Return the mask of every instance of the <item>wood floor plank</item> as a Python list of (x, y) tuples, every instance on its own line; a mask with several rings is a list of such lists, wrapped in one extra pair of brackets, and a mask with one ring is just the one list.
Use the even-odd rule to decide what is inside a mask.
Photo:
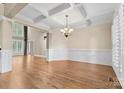
[(28, 55), (30, 56), (19, 56), (13, 57), (13, 71), (2, 74), (0, 74), (0, 88), (17, 88), (25, 89), (23, 88), (30, 89), (35, 89), (39, 88), (44, 89), (58, 88), (63, 89), (101, 89), (112, 89), (121, 88), (120, 83), (116, 82), (109, 81), (108, 78), (111, 77), (117, 80), (117, 78), (111, 66), (99, 65), (92, 64), (83, 62), (69, 61), (59, 61), (47, 62), (46, 59), (37, 57), (35, 57)]

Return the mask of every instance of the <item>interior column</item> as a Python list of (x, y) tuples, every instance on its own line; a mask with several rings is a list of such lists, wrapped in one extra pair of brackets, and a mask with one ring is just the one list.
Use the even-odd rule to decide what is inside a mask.
[(3, 18), (0, 22), (0, 44), (1, 48), (0, 53), (0, 73), (2, 73), (7, 72), (12, 70), (12, 24), (11, 20), (8, 19), (4, 17)]

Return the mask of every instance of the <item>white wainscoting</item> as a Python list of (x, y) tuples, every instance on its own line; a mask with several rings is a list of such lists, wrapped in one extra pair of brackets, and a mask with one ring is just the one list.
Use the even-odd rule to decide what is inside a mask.
[(49, 61), (56, 60), (68, 60), (69, 57), (68, 53), (68, 49), (49, 49), (49, 56), (48, 57)]
[(112, 53), (111, 49), (91, 49), (87, 50), (81, 49), (49, 49), (49, 61), (58, 60), (70, 60), (84, 62), (92, 63), (96, 64), (111, 65), (112, 65)]
[(4, 73), (12, 70), (12, 51), (10, 50), (1, 50), (0, 53), (0, 73)]

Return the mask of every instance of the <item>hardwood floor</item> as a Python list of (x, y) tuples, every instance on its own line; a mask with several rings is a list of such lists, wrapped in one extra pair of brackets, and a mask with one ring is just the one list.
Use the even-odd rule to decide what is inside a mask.
[(120, 84), (117, 82), (113, 82), (108, 80), (108, 77), (114, 77), (115, 80), (116, 78), (115, 73), (114, 73), (112, 68), (110, 66), (98, 65), (80, 62), (68, 61), (56, 61), (48, 63), (45, 59), (37, 58), (39, 57), (25, 56), (19, 56), (13, 58), (13, 71), (7, 73), (1, 74), (0, 75), (0, 88), (26, 88), (30, 89), (31, 88), (35, 89), (40, 88), (63, 88), (72, 88), (76, 89), (81, 88), (83, 89), (88, 88), (93, 88), (97, 89), (102, 88), (106, 89), (107, 88), (120, 88)]

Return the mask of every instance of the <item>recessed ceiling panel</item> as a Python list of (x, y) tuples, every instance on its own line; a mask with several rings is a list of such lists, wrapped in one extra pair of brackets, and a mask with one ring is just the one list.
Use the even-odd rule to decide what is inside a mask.
[(38, 10), (34, 8), (29, 5), (28, 5), (22, 9), (19, 13), (19, 15), (22, 15), (28, 18), (33, 19), (41, 15), (41, 14)]
[(112, 13), (107, 13), (100, 16), (94, 17), (90, 19), (94, 26), (94, 24), (99, 24), (108, 22), (112, 22), (113, 16), (114, 16), (114, 12)]
[(46, 25), (50, 26), (50, 28), (53, 28), (51, 29), (56, 28), (63, 26), (63, 25), (57, 22), (50, 17), (48, 18), (43, 20), (42, 23), (44, 23)]
[(98, 16), (111, 12), (115, 10), (115, 7), (116, 9), (118, 4), (104, 3), (88, 3), (86, 4), (82, 4), (87, 12), (88, 18), (92, 18), (93, 17)]
[[(19, 12), (16, 16), (16, 17), (20, 18), (20, 17), (25, 20), (27, 17), (27, 19), (32, 21), (33, 22), (37, 25), (42, 25), (51, 28), (56, 28), (61, 27), (65, 25), (65, 15), (69, 15), (69, 17), (68, 21), (70, 26), (76, 27), (80, 25), (81, 26), (83, 26), (85, 24), (89, 25), (89, 24), (104, 23), (107, 21), (112, 21), (113, 14), (115, 9), (120, 5), (118, 4), (104, 3), (96, 3), (98, 4), (93, 3), (89, 3), (71, 4), (68, 3), (66, 4), (70, 6), (66, 8), (63, 5), (62, 8), (62, 12), (61, 10), (54, 13), (52, 12), (54, 14), (48, 15), (52, 9), (53, 10), (60, 10), (55, 8), (64, 4), (62, 3), (30, 3)], [(86, 21), (86, 20), (90, 20), (91, 21)]]
[(68, 20), (69, 24), (75, 23), (79, 21), (84, 20), (83, 16), (82, 16), (80, 11), (78, 11), (74, 8), (70, 8), (70, 9), (65, 10), (62, 12), (56, 14), (52, 16), (51, 17), (57, 22), (61, 24), (65, 25), (65, 15), (69, 15)]
[(30, 5), (43, 13), (43, 14), (48, 15), (48, 11), (56, 7), (62, 3), (31, 3)]

